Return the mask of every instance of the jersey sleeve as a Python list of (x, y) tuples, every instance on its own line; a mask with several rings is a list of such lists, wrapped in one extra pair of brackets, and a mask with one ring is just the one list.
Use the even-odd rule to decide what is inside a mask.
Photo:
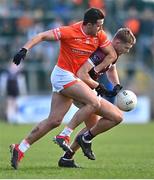
[(61, 26), (63, 27), (53, 29), (53, 32), (56, 40), (62, 40), (69, 39), (71, 36), (71, 27), (69, 26)]
[(99, 33), (99, 47), (101, 47), (102, 48), (107, 46), (111, 43), (106, 34), (103, 30), (100, 32)]
[(89, 59), (88, 59), (91, 64), (93, 64), (93, 66), (96, 66), (102, 62), (105, 56), (105, 55), (102, 50), (98, 47), (90, 56)]

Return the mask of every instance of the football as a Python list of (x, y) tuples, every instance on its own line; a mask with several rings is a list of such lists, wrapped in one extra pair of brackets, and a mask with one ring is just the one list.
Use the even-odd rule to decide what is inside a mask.
[(136, 107), (137, 103), (137, 97), (135, 93), (129, 90), (124, 90), (120, 91), (117, 95), (115, 101), (116, 106), (117, 105), (120, 110), (125, 111), (130, 111), (134, 109)]

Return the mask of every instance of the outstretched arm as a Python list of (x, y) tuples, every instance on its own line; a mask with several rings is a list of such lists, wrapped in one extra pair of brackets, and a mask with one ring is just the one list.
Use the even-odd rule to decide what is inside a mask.
[(60, 37), (55, 37), (54, 32), (53, 30), (48, 30), (50, 31), (47, 31), (40, 33), (35, 36), (25, 44), (21, 50), (14, 56), (13, 61), (16, 65), (19, 65), (22, 59), (23, 61), (25, 57), (28, 50), (32, 48), (34, 46), (38, 44), (43, 41), (47, 41), (56, 40)]
[(43, 41), (49, 41), (56, 40), (55, 36), (53, 32), (53, 30), (49, 30), (38, 34), (35, 36), (24, 45), (23, 48), (25, 48), (27, 50), (31, 49), (32, 47)]
[(92, 79), (92, 77), (90, 77), (89, 72), (93, 67), (87, 60), (80, 68), (77, 73), (77, 76), (83, 81), (91, 88), (93, 89), (97, 87), (99, 84), (98, 82)]

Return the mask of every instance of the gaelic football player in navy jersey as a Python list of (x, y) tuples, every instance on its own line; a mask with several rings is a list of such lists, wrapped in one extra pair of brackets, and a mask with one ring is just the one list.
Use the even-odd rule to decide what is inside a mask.
[[(136, 42), (136, 39), (130, 29), (126, 28), (120, 28), (116, 33), (114, 37), (113, 36), (112, 44), (117, 54), (117, 59), (111, 64), (104, 68), (99, 72), (96, 72), (95, 67), (98, 66), (102, 66), (105, 55), (100, 48), (96, 48), (98, 49), (93, 53), (91, 55), (88, 59), (81, 67), (77, 72), (77, 76), (81, 79), (93, 89), (95, 89), (98, 95), (102, 96), (102, 97), (106, 96), (107, 97), (114, 97), (119, 92), (122, 87), (120, 85), (119, 79), (116, 67), (116, 63), (118, 59), (119, 56), (123, 54), (128, 53), (129, 51)], [(84, 155), (88, 157), (88, 159), (95, 160), (95, 156), (91, 149), (91, 140), (97, 135), (106, 131), (120, 123), (120, 122), (117, 121), (113, 119), (114, 120), (109, 121), (104, 118), (104, 120), (99, 121), (100, 117), (97, 115), (93, 114), (90, 119), (84, 120), (86, 127), (84, 128), (79, 132), (71, 146), (70, 145), (71, 150), (66, 151), (57, 164), (61, 167), (78, 167), (78, 166), (74, 161), (73, 157), (76, 151), (81, 147), (84, 154)], [(100, 85), (97, 81), (100, 75), (105, 72), (109, 81), (113, 84), (114, 87), (112, 91), (107, 90), (103, 85)], [(69, 138), (71, 133), (68, 131), (69, 126), (72, 122), (71, 121), (58, 136), (56, 136), (57, 139), (65, 137)], [(82, 104), (77, 102), (78, 101), (74, 101), (74, 103), (78, 108), (82, 107)], [(102, 91), (103, 88), (105, 90), (103, 91)], [(99, 89), (101, 89), (101, 90), (100, 92)]]

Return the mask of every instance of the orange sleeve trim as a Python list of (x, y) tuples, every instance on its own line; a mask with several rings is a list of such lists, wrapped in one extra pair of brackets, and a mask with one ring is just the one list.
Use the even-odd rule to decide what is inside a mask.
[(75, 80), (63, 86), (64, 88), (64, 89), (69, 87), (73, 85), (79, 81), (80, 80)]

